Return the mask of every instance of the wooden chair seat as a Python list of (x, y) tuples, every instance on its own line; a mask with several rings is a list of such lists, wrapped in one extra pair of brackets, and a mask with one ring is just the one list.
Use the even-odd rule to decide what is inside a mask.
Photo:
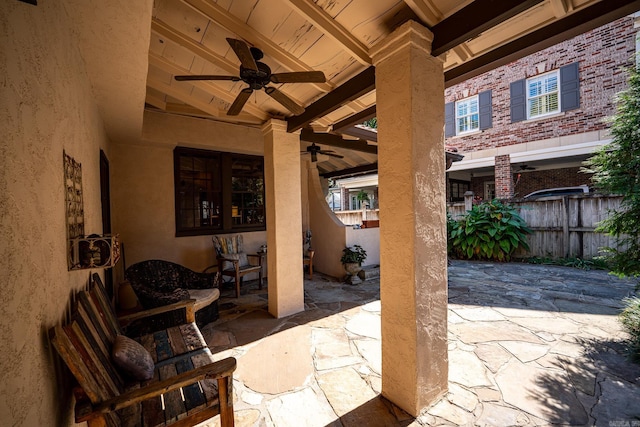
[[(213, 236), (212, 240), (215, 252), (216, 260), (216, 268), (219, 273), (219, 288), (222, 283), (222, 276), (234, 278), (237, 299), (240, 295), (240, 288), (242, 284), (244, 275), (258, 273), (259, 289), (262, 289), (263, 275), (263, 255), (259, 254), (246, 253), (244, 249), (243, 238), (241, 234), (228, 236)], [(215, 266), (211, 266), (204, 270), (206, 271)]]

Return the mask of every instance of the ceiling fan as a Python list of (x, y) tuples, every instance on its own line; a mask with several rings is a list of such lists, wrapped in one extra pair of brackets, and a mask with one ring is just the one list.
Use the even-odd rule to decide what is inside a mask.
[(326, 79), (322, 71), (276, 73), (272, 75), (270, 67), (259, 61), (264, 55), (262, 51), (255, 47), (250, 47), (246, 42), (237, 39), (227, 38), (227, 41), (241, 62), (238, 76), (214, 75), (175, 75), (175, 81), (212, 80), (244, 81), (249, 87), (242, 89), (226, 113), (231, 116), (238, 115), (254, 90), (264, 89), (267, 94), (286, 108), (295, 114), (302, 114), (305, 109), (275, 87), (267, 85), (271, 83), (324, 83)]
[(536, 170), (536, 168), (534, 167), (532, 167), (526, 164), (521, 164), (518, 170), (519, 171)]
[(344, 158), (344, 156), (338, 154), (332, 150), (322, 150), (320, 146), (318, 146), (313, 142), (312, 145), (307, 147), (305, 151), (301, 151), (301, 154), (311, 153), (311, 162), (317, 162), (317, 153), (338, 158)]

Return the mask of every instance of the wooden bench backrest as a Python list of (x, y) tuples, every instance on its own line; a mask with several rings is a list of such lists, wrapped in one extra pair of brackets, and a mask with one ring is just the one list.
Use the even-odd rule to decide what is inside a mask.
[(111, 361), (111, 350), (115, 337), (120, 331), (115, 315), (110, 307), (103, 288), (94, 283), (89, 291), (82, 291), (78, 293), (76, 303), (70, 321), (67, 325), (54, 327), (52, 334), (52, 342), (90, 400), (95, 403), (117, 396), (122, 392), (124, 385), (123, 379)]

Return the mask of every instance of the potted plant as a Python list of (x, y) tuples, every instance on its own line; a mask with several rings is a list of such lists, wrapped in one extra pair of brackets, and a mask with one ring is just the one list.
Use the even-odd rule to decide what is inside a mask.
[(365, 260), (367, 255), (365, 250), (361, 246), (356, 244), (352, 247), (348, 246), (344, 248), (342, 252), (342, 256), (340, 260), (345, 270), (349, 276), (353, 276), (357, 274), (361, 269), (361, 263)]
[[(356, 197), (363, 207), (368, 207), (370, 200), (368, 195), (364, 190), (360, 190), (357, 194)], [(366, 205), (366, 206), (363, 205), (367, 204)]]

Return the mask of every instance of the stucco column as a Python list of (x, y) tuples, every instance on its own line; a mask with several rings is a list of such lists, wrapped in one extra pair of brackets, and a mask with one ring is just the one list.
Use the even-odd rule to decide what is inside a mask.
[(370, 50), (376, 70), (378, 134), (382, 334), (382, 395), (414, 416), (446, 393), (448, 382), (447, 336), (447, 264), (446, 241), (444, 123), (444, 79), (442, 62), (430, 55), (433, 34), (424, 27), (410, 20)]
[(301, 179), (300, 172), (300, 144), (299, 133), (287, 133), (287, 126), (285, 121), (272, 119), (264, 124), (262, 128), (264, 139), (266, 207), (267, 218), (268, 273), (268, 305), (270, 314), (278, 318), (293, 314), (304, 310), (302, 255), (302, 238)]
[(498, 199), (509, 199), (513, 197), (514, 193), (514, 186), (510, 158), (510, 154), (502, 155), (495, 156), (495, 187), (496, 193), (495, 197)]

